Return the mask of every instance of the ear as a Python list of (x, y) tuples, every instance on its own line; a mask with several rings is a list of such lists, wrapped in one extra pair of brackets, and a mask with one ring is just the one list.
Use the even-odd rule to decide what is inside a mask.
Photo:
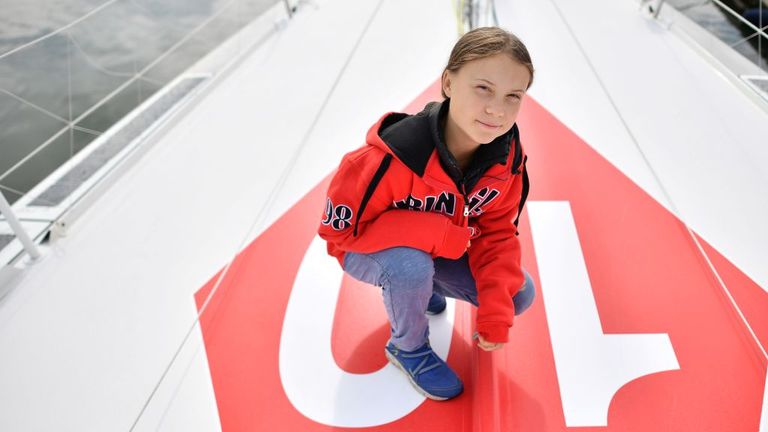
[(451, 96), (451, 92), (450, 88), (451, 84), (451, 77), (450, 79), (449, 71), (445, 70), (441, 78), (441, 85), (444, 92), (447, 96), (449, 99)]

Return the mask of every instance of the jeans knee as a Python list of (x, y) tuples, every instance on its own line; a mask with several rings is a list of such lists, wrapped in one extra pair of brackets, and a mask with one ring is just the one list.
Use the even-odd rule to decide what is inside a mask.
[(395, 247), (387, 250), (389, 256), (387, 260), (386, 270), (390, 283), (399, 287), (414, 288), (425, 286), (432, 287), (431, 281), (434, 275), (434, 263), (430, 255), (420, 250), (407, 247)]
[(522, 288), (520, 289), (525, 290), (530, 290), (531, 293), (535, 293), (535, 285), (533, 280), (529, 273), (527, 271), (523, 271), (524, 275), (524, 283)]
[(515, 307), (515, 315), (518, 315), (531, 306), (535, 297), (535, 291), (536, 291), (534, 282), (531, 276), (524, 269), (524, 284), (513, 298), (513, 302)]

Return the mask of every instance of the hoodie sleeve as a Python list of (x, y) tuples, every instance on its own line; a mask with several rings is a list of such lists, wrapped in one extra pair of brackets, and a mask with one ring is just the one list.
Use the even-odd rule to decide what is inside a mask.
[(513, 182), (506, 195), (504, 200), (495, 207), (480, 215), (471, 223), (479, 228), (481, 235), (473, 241), (468, 253), (470, 265), (475, 279), (478, 293), (477, 330), (488, 342), (507, 342), (509, 328), (513, 325), (514, 309), (512, 298), (524, 284), (524, 277), (521, 265), (521, 250), (519, 241), (516, 235), (517, 228), (514, 224), (522, 194), (523, 174), (513, 176)]
[[(396, 182), (411, 182), (410, 178), (405, 179), (393, 165), (385, 174), (360, 214), (363, 199), (385, 154), (381, 151), (372, 147), (367, 147), (345, 155), (329, 186), (325, 208), (318, 234), (331, 245), (340, 250), (361, 253), (370, 253), (398, 246), (407, 246), (427, 252), (433, 257), (458, 258), (463, 254), (470, 236), (470, 229), (455, 225), (447, 216), (438, 213), (414, 211), (390, 208), (393, 198), (393, 188), (399, 187)], [(393, 164), (400, 163), (393, 160)]]

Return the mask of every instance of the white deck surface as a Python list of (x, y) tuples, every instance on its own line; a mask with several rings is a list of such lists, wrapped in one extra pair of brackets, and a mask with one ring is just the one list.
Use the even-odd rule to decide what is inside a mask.
[[(304, 4), (289, 25), (258, 49), (180, 120), (146, 155), (78, 220), (67, 236), (52, 245), (43, 261), (29, 267), (22, 281), (0, 303), (0, 431), (89, 431), (130, 430), (197, 317), (193, 295), (237, 253), (336, 167), (342, 154), (362, 144), (366, 129), (385, 111), (400, 110), (438, 78), (457, 35), (450, 1), (384, 1), (366, 0), (319, 0)], [(499, 24), (518, 34), (529, 47), (537, 72), (530, 95), (625, 174), (698, 233), (763, 288), (768, 290), (768, 201), (764, 192), (768, 182), (768, 116), (678, 37), (639, 13), (635, 1), (499, 0)], [(196, 326), (138, 423), (136, 430), (218, 430), (219, 419), (200, 332)]]

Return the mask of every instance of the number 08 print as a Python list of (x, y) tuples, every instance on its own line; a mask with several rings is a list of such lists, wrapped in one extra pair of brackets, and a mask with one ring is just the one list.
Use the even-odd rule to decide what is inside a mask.
[(325, 216), (321, 223), (324, 225), (331, 225), (333, 229), (340, 231), (345, 229), (350, 226), (353, 215), (352, 209), (346, 205), (334, 205), (331, 199), (327, 198), (325, 210)]
[[(446, 313), (429, 318), (431, 344), (465, 382), (465, 392), (446, 403), (424, 399), (385, 359), (384, 346), (390, 334), (380, 290), (347, 277), (316, 236), (318, 222), (341, 228), (353, 221), (354, 203), (323, 202), (330, 177), (321, 182), (237, 256), (200, 320), (223, 431), (322, 431), (363, 428), (367, 431), (711, 431), (760, 431), (766, 379), (765, 343), (768, 333), (768, 294), (530, 98), (518, 120), (528, 155), (531, 191), (519, 225), (524, 265), (540, 292), (527, 312), (517, 316), (504, 349), (485, 353), (472, 343), (475, 308), (462, 301), (450, 301)], [(205, 302), (216, 276), (195, 295), (198, 308)], [(440, 98), (436, 92), (426, 92), (413, 106)], [(317, 218), (325, 205), (325, 217)]]

